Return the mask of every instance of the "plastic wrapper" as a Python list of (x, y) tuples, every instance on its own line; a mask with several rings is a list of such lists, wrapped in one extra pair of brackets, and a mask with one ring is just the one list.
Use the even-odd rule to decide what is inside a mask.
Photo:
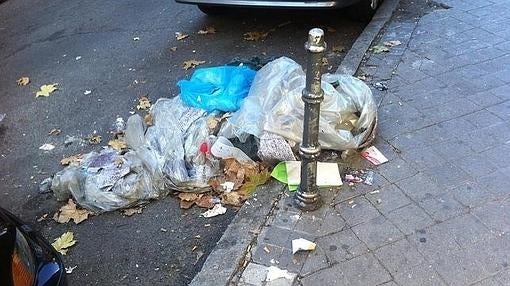
[(110, 211), (133, 206), (168, 194), (169, 190), (201, 192), (210, 190), (207, 179), (219, 172), (219, 162), (212, 157), (208, 149), (201, 153), (200, 146), (204, 144), (212, 145), (214, 138), (209, 135), (204, 111), (183, 105), (178, 97), (170, 99), (160, 99), (153, 106), (150, 112), (153, 118), (153, 125), (147, 128), (144, 126), (143, 119), (138, 115), (131, 116), (127, 121), (125, 133), (125, 140), (130, 150), (123, 154), (111, 149), (104, 149), (99, 152), (92, 152), (86, 155), (80, 166), (70, 166), (55, 175), (52, 181), (52, 189), (57, 199), (64, 200), (71, 195), (76, 199), (79, 204), (93, 211), (98, 212)]
[[(227, 119), (228, 123), (222, 127), (219, 134), (228, 138), (237, 137), (243, 142), (250, 134), (260, 138), (264, 131), (280, 135), (289, 140), (301, 143), (303, 126), (304, 104), (301, 98), (303, 90), (305, 86), (306, 76), (300, 65), (288, 58), (282, 57), (268, 64), (259, 70), (252, 84), (249, 94), (245, 99), (243, 106), (232, 117)], [(351, 76), (336, 74), (327, 74), (323, 76), (321, 85), (324, 92), (324, 100), (321, 105), (319, 142), (324, 149), (343, 150), (362, 148), (371, 142), (374, 138), (377, 119), (377, 106), (371, 92), (370, 88), (360, 80)]]
[(241, 105), (242, 101), (247, 95), (256, 72), (245, 66), (224, 66), (220, 67), (216, 67), (197, 69), (193, 74), (190, 80), (182, 80), (178, 82), (181, 92), (180, 96), (185, 104), (198, 108), (203, 109), (209, 112), (216, 110), (226, 112), (230, 112), (238, 110)]

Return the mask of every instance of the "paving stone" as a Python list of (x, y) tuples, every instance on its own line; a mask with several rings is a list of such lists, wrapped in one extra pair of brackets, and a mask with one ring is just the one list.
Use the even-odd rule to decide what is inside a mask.
[(460, 247), (464, 249), (469, 249), (473, 245), (480, 242), (486, 241), (494, 235), (489, 232), (489, 230), (479, 219), (474, 216), (470, 214), (467, 214), (457, 217), (438, 225), (438, 229), (442, 230), (443, 232), (447, 233), (457, 242)]
[(431, 147), (418, 147), (411, 150), (403, 151), (401, 155), (404, 160), (417, 170), (420, 171), (436, 166), (446, 163), (446, 159), (442, 157)]
[(291, 272), (298, 273), (300, 273), (301, 270), (309, 254), (309, 253), (305, 251), (301, 251), (294, 254), (293, 254), (291, 249), (284, 248), (286, 249), (283, 249), (282, 253), (278, 259), (278, 263), (279, 262), (277, 266), (282, 269), (285, 269)]
[(351, 200), (357, 197), (359, 197), (363, 195), (364, 194), (357, 191), (356, 191), (354, 187), (349, 187), (351, 186), (344, 185), (341, 189), (334, 201), (333, 204), (335, 205), (339, 203)]
[(300, 217), (300, 213), (299, 212), (280, 210), (278, 210), (274, 220), (272, 224), (281, 228), (292, 229), (294, 228), (296, 224)]
[(462, 249), (457, 242), (451, 235), (444, 231), (444, 228), (439, 225), (441, 224), (437, 224), (432, 226), (425, 229), (419, 229), (408, 237), (408, 241), (417, 248), (420, 253), (430, 262), (433, 262), (440, 259), (453, 253), (461, 252)]
[(277, 246), (265, 243), (259, 243), (252, 249), (251, 254), (252, 252), (251, 260), (256, 263), (262, 265), (270, 266), (274, 264), (273, 261), (277, 261), (282, 253), (284, 248), (280, 246)]
[(503, 199), (509, 197), (510, 184), (510, 180), (508, 172), (504, 172), (505, 169), (494, 171), (494, 172), (486, 176), (481, 177), (474, 179), (480, 187), (489, 192), (496, 198)]
[(320, 223), (319, 231), (315, 234), (321, 236), (333, 233), (338, 232), (345, 228), (346, 224), (344, 220), (341, 216), (334, 208), (335, 207), (328, 207), (328, 209), (326, 213), (322, 219)]
[(292, 231), (288, 229), (285, 229), (274, 226), (264, 229), (260, 236), (262, 237), (262, 241), (258, 242), (270, 244), (277, 246), (284, 247), (289, 247), (290, 236), (292, 233)]
[(306, 276), (318, 270), (324, 269), (330, 266), (332, 264), (330, 264), (326, 255), (325, 251), (322, 246), (318, 243), (315, 250), (310, 253), (309, 254), (302, 268), (300, 273), (302, 276)]
[(403, 237), (403, 234), (387, 219), (382, 215), (367, 222), (358, 225), (352, 228), (353, 232), (372, 250), (387, 244), (395, 241)]
[(431, 180), (436, 183), (436, 185), (445, 190), (453, 188), (466, 181), (471, 178), (464, 171), (452, 163), (446, 163), (446, 164), (427, 169), (424, 172), (428, 177)]
[(262, 286), (263, 285), (263, 281), (265, 281), (267, 274), (267, 267), (265, 266), (254, 263), (249, 263), (243, 273), (241, 277), (241, 281), (245, 282), (243, 283), (248, 283), (252, 285), (258, 286)]
[(471, 284), (489, 277), (490, 273), (485, 270), (482, 264), (477, 257), (472, 257), (469, 253), (462, 251), (450, 251), (450, 252), (433, 262), (434, 267), (444, 280), (450, 285), (469, 285)]
[(503, 284), (504, 285), (510, 285), (510, 269), (505, 269), (507, 270), (503, 271), (495, 276), (496, 280)]
[(471, 285), (473, 286), (505, 286), (502, 284), (493, 277), (488, 277), (490, 278), (485, 279), (474, 284)]
[(390, 183), (394, 183), (399, 181), (410, 177), (416, 174), (418, 172), (413, 168), (406, 162), (401, 159), (396, 159), (392, 161), (379, 166), (378, 170), (382, 176), (384, 176)]
[(496, 147), (480, 153), (481, 156), (483, 156), (489, 160), (491, 164), (495, 165), (497, 167), (502, 169), (505, 168), (510, 167), (510, 144), (506, 144), (504, 145), (500, 145)]
[(444, 221), (461, 214), (467, 211), (465, 209), (461, 204), (455, 200), (451, 194), (447, 193), (433, 198), (423, 200), (418, 204), (429, 214), (437, 221)]
[(344, 219), (349, 226), (354, 226), (367, 221), (380, 215), (379, 211), (364, 197), (358, 197), (350, 201), (346, 201), (338, 204), (334, 207), (340, 214)]
[(494, 94), (489, 91), (483, 91), (470, 95), (467, 96), (467, 99), (482, 108), (485, 108), (491, 106), (496, 105), (504, 101), (503, 99)]
[(396, 209), (411, 203), (410, 199), (395, 185), (391, 184), (393, 185), (388, 185), (372, 192), (367, 193), (365, 196), (381, 213), (386, 214)]
[(490, 159), (485, 156), (481, 154), (474, 154), (464, 158), (455, 162), (459, 167), (469, 175), (474, 178), (482, 176), (487, 175), (497, 170), (497, 167), (492, 163)]
[(400, 269), (394, 276), (395, 281), (400, 285), (413, 286), (433, 286), (446, 285), (440, 277), (440, 275), (433, 269), (432, 265), (424, 263), (425, 264), (413, 266), (405, 266)]
[(510, 101), (506, 101), (506, 102), (501, 103), (487, 108), (487, 110), (504, 120), (510, 120)]
[(392, 280), (389, 274), (379, 263), (372, 254), (367, 254), (338, 264), (332, 267), (317, 272), (301, 280), (303, 286), (330, 285), (375, 286)]
[(495, 124), (502, 122), (503, 120), (492, 113), (486, 110), (481, 110), (474, 113), (464, 116), (463, 119), (464, 119), (473, 125), (479, 128), (488, 127)]
[(473, 208), (484, 204), (488, 201), (492, 199), (492, 194), (484, 188), (480, 187), (477, 183), (473, 182), (466, 182), (462, 184), (455, 188), (450, 192), (456, 200), (466, 207)]
[(407, 235), (412, 233), (419, 229), (423, 229), (429, 226), (435, 224), (431, 217), (415, 204), (413, 203), (408, 205), (390, 212), (387, 216), (400, 231)]
[(507, 200), (503, 201), (493, 201), (486, 204), (480, 207), (474, 209), (472, 213), (477, 217), (490, 229), (494, 231), (503, 232), (510, 232), (510, 219), (508, 219), (510, 216), (510, 202)]
[(402, 268), (417, 266), (421, 264), (426, 263), (424, 257), (418, 252), (416, 248), (412, 245), (405, 239), (400, 240), (395, 242), (387, 245), (380, 248), (375, 251), (375, 255), (388, 271), (393, 274), (400, 272)]
[(431, 179), (423, 173), (419, 173), (412, 177), (403, 180), (396, 183), (399, 188), (411, 198), (415, 201), (421, 201), (421, 200), (434, 197), (444, 193), (445, 191), (441, 188)]
[(326, 236), (317, 240), (317, 245), (322, 248), (329, 264), (345, 261), (361, 255), (369, 251), (364, 243), (360, 240), (358, 238), (351, 229), (347, 229), (340, 232)]

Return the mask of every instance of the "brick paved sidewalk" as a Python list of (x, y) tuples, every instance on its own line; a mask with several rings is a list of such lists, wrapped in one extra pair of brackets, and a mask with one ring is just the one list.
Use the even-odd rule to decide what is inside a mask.
[[(469, 285), (510, 285), (510, 26), (510, 0), (441, 0), (452, 9), (437, 9), (422, 17), (418, 23), (404, 17), (394, 17), (379, 42), (399, 39), (403, 44), (384, 54), (372, 55), (360, 70), (373, 76), (371, 82), (385, 81), (390, 90), (374, 93), (379, 102), (380, 127), (375, 145), (389, 158), (389, 162), (374, 169), (376, 173), (374, 186), (362, 185), (321, 191), (327, 204), (317, 212), (301, 214), (289, 204), (290, 199), (282, 200), (275, 216), (263, 230), (249, 256), (249, 263), (236, 284), (241, 285)], [(291, 239), (305, 238), (316, 242), (318, 247), (314, 252), (291, 255)], [(289, 270), (293, 278), (266, 282), (267, 265)], [(367, 167), (366, 162), (354, 159), (355, 167)]]

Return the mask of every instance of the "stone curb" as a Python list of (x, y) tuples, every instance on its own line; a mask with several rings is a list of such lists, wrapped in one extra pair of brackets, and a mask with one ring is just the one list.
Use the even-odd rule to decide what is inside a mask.
[(260, 231), (274, 210), (276, 205), (287, 186), (280, 183), (273, 179), (268, 183), (257, 188), (255, 195), (244, 204), (238, 212), (204, 263), (202, 268), (189, 285), (194, 286), (201, 286), (228, 285), (239, 267), (243, 266), (244, 259), (250, 247), (255, 241)]
[(370, 22), (365, 28), (360, 36), (356, 40), (342, 61), (336, 72), (344, 74), (354, 75), (358, 69), (365, 54), (378, 34), (381, 30), (391, 18), (400, 1), (398, 0), (384, 0), (376, 13)]

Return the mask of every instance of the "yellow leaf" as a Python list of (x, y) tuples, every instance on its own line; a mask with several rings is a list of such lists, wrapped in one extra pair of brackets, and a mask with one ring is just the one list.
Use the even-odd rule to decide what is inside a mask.
[(183, 63), (183, 69), (186, 70), (190, 69), (191, 68), (195, 68), (197, 66), (205, 63), (205, 61), (195, 60), (188, 60)]
[(244, 40), (249, 41), (256, 41), (263, 40), (268, 36), (270, 32), (256, 31), (252, 31), (254, 32), (247, 32), (243, 34), (243, 36)]
[(29, 77), (21, 77), (17, 80), (17, 84), (20, 86), (25, 86), (29, 84), (30, 82), (30, 81)]
[(52, 243), (52, 245), (56, 251), (57, 251), (63, 255), (66, 255), (67, 252), (69, 247), (73, 246), (78, 241), (74, 240), (74, 236), (72, 232), (67, 232), (63, 234)]
[(60, 134), (62, 132), (61, 129), (53, 128), (55, 129), (49, 130), (51, 131), (47, 134), (50, 135), (55, 135), (55, 136)]
[(54, 84), (42, 85), (39, 91), (36, 92), (36, 97), (40, 97), (41, 96), (46, 97), (50, 96), (51, 93), (58, 89), (57, 85), (59, 84), (55, 83)]
[(135, 214), (141, 214), (143, 210), (143, 208), (142, 207), (138, 207), (136, 208), (130, 208), (121, 210), (123, 215), (130, 217), (131, 216)]
[(81, 154), (76, 154), (78, 155), (74, 155), (64, 158), (59, 162), (64, 166), (69, 165), (79, 166), (83, 159), (83, 155)]
[(54, 220), (60, 223), (66, 223), (72, 220), (77, 224), (87, 219), (91, 212), (85, 209), (77, 209), (76, 205), (73, 201), (72, 199), (69, 199), (68, 203), (60, 208), (58, 212), (53, 216)]
[(204, 29), (198, 31), (197, 33), (200, 34), (214, 34), (216, 33), (216, 29), (214, 27), (210, 26), (209, 26)]
[(146, 110), (150, 108), (151, 107), (151, 103), (147, 96), (143, 96), (139, 98), (138, 103), (136, 107), (139, 110)]
[(267, 181), (271, 176), (270, 172), (266, 169), (264, 169), (257, 173), (247, 173), (246, 177), (245, 178), (245, 182), (239, 190), (238, 192), (242, 194), (249, 195), (251, 195), (255, 190), (257, 186), (261, 185), (266, 183)]
[(114, 149), (120, 151), (123, 149), (127, 148), (127, 144), (124, 140), (124, 138), (120, 137), (122, 138), (119, 138), (113, 139), (108, 142), (108, 145)]
[(182, 40), (188, 37), (189, 37), (189, 35), (181, 32), (175, 32), (175, 36), (178, 41)]

